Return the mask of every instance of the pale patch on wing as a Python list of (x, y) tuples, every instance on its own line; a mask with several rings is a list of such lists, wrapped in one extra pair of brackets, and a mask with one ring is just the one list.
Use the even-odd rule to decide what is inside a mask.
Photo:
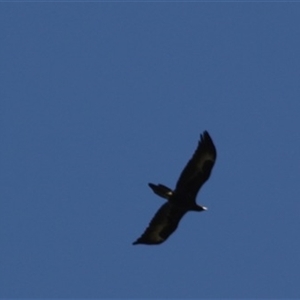
[(159, 218), (160, 218), (159, 222), (156, 221), (154, 217), (154, 219), (151, 223), (149, 227), (149, 230), (151, 227), (151, 232), (149, 236), (154, 241), (161, 242), (165, 240), (160, 234), (169, 226), (169, 222), (170, 212), (169, 206), (165, 206), (163, 210), (164, 212), (162, 215), (161, 213)]
[(159, 224), (161, 225), (157, 225), (149, 235), (150, 240), (154, 241), (155, 242), (161, 242), (165, 240), (165, 239), (160, 236), (160, 234), (163, 230), (166, 224)]
[(214, 163), (215, 159), (215, 158), (212, 154), (207, 152), (208, 153), (203, 154), (197, 164), (197, 168), (201, 171), (203, 172), (204, 171), (203, 168), (204, 164), (208, 161), (210, 161)]
[(137, 239), (138, 240), (132, 244), (157, 244), (161, 243), (167, 239), (176, 229), (180, 220), (186, 211), (183, 211), (172, 208), (170, 204), (167, 202), (159, 209), (144, 232), (141, 237)]
[(197, 192), (203, 184), (209, 177), (214, 164), (216, 159), (216, 150), (214, 145), (207, 131), (205, 131), (201, 136), (198, 146), (192, 157), (187, 164), (180, 175), (176, 185), (176, 189), (187, 192), (186, 189), (191, 190), (192, 188), (193, 193)]

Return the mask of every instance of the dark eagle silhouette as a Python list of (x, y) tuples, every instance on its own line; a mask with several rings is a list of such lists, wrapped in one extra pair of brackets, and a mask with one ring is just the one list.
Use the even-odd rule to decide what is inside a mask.
[(167, 199), (167, 202), (161, 206), (142, 235), (132, 245), (141, 244), (146, 244), (150, 245), (155, 244), (159, 244), (165, 241), (176, 229), (182, 217), (189, 211), (201, 211), (206, 210), (206, 207), (198, 205), (196, 202), (196, 196), (202, 185), (207, 181), (216, 160), (216, 149), (212, 140), (208, 132), (204, 131), (200, 138), (197, 149), (188, 163), (182, 172), (178, 180), (174, 191), (167, 187), (161, 184), (156, 185), (151, 183), (149, 185), (153, 192), (163, 198)]

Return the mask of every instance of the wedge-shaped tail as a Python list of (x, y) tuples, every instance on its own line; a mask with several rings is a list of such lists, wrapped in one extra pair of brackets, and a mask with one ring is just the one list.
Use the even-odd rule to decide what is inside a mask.
[(173, 191), (169, 188), (161, 184), (156, 185), (152, 183), (148, 183), (149, 187), (153, 190), (154, 193), (163, 198), (168, 199), (173, 195)]

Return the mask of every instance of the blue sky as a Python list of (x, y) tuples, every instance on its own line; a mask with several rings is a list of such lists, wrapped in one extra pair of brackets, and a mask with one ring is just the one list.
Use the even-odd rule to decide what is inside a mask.
[[(177, 298), (248, 297), (254, 298), (281, 297), (300, 298), (300, 250), (299, 234), (300, 226), (299, 173), (300, 134), (300, 6), (296, 3), (160, 3), (4, 3), (0, 4), (1, 139), (0, 274), (2, 298), (75, 298)], [(207, 129), (216, 143), (218, 158), (210, 179), (198, 195), (197, 202), (208, 207), (208, 212), (186, 214), (176, 232), (164, 244), (157, 246), (131, 246), (132, 242), (141, 234), (162, 202), (147, 186), (147, 182), (162, 183), (173, 188), (181, 171), (196, 148), (200, 133)]]

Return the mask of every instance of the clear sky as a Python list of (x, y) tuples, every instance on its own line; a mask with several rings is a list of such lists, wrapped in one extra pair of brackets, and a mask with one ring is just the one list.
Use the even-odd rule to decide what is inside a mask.
[[(167, 298), (300, 297), (300, 201), (299, 197), (300, 107), (300, 4), (294, 3), (90, 3), (0, 3), (1, 140), (0, 265), (0, 298), (51, 298)], [(217, 147), (218, 157), (210, 179), (197, 197), (197, 202), (208, 207), (208, 211), (200, 213), (192, 212), (185, 216), (176, 232), (163, 244), (157, 246), (131, 245), (140, 236), (163, 201), (148, 188), (147, 182), (162, 183), (173, 188), (180, 173), (194, 151), (200, 135), (204, 130), (208, 130)]]

